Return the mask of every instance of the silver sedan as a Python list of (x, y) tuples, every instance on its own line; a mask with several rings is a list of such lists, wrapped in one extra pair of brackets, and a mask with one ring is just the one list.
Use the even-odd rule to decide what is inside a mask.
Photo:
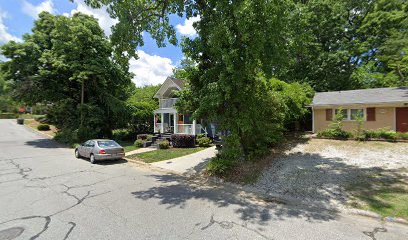
[(125, 156), (124, 149), (119, 144), (112, 140), (102, 139), (92, 139), (94, 140), (89, 140), (79, 146), (75, 150), (75, 156), (78, 158), (82, 157), (89, 158), (91, 163), (94, 163), (99, 160), (103, 160), (120, 159)]

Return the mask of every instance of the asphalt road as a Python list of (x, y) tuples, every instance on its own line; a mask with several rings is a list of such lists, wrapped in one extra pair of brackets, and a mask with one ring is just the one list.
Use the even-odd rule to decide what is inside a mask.
[(72, 149), (62, 148), (50, 140), (10, 120), (0, 120), (0, 239), (85, 239), (252, 239), (354, 239), (408, 239), (408, 228), (404, 225), (385, 223), (369, 218), (352, 215), (346, 215), (333, 211), (314, 210), (280, 204), (251, 201), (242, 198), (236, 193), (219, 188), (198, 185), (173, 175), (123, 161), (91, 165), (88, 161), (74, 158)]

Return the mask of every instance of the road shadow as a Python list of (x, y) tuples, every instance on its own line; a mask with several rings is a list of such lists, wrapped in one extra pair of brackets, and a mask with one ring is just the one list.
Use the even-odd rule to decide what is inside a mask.
[(127, 160), (123, 159), (120, 159), (116, 160), (109, 160), (97, 161), (96, 164), (101, 165), (111, 165), (124, 164), (128, 162)]
[(50, 139), (39, 139), (35, 140), (26, 141), (25, 144), (26, 145), (31, 146), (37, 148), (59, 148), (70, 149), (70, 147), (59, 143), (54, 140)]
[(160, 204), (165, 205), (170, 209), (175, 207), (183, 209), (187, 206), (189, 201), (198, 199), (210, 202), (220, 208), (235, 206), (235, 212), (241, 220), (263, 225), (271, 219), (282, 220), (289, 217), (298, 218), (306, 218), (310, 220), (323, 221), (335, 220), (337, 211), (307, 208), (299, 208), (295, 206), (287, 206), (284, 204), (272, 202), (265, 205), (255, 201), (250, 201), (240, 196), (240, 190), (227, 187), (222, 185), (218, 186), (196, 186), (184, 181), (182, 178), (174, 175), (151, 175), (155, 180), (164, 183), (160, 186), (154, 187), (144, 191), (138, 191), (132, 192), (135, 198), (143, 200), (160, 199)]
[[(120, 159), (116, 160), (98, 160), (94, 163), (97, 165), (107, 165), (105, 166), (111, 165), (124, 164), (128, 162), (126, 159)], [(89, 164), (91, 164), (89, 158), (87, 158), (80, 156), (82, 157), (77, 158), (77, 159), (89, 162)]]

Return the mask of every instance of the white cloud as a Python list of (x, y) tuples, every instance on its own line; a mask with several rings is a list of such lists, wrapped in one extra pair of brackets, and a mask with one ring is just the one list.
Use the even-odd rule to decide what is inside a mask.
[(0, 62), (4, 62), (8, 60), (4, 55), (0, 55)]
[(29, 16), (30, 16), (35, 19), (37, 19), (39, 14), (44, 11), (51, 13), (55, 13), (57, 11), (54, 9), (54, 5), (52, 0), (46, 0), (37, 5), (34, 5), (30, 3), (25, 0), (23, 0), (22, 7), (22, 11)]
[(173, 64), (171, 59), (163, 57), (156, 55), (150, 55), (141, 50), (137, 51), (139, 58), (137, 61), (133, 57), (130, 61), (130, 72), (135, 74), (133, 81), (138, 87), (146, 85), (155, 85), (160, 84), (164, 82), (166, 78), (172, 74), (172, 70), (175, 66)]
[(13, 35), (8, 32), (8, 27), (4, 24), (3, 20), (8, 17), (7, 13), (0, 10), (0, 44), (9, 42), (9, 41), (13, 40), (18, 42), (22, 40), (21, 39)]
[(94, 9), (86, 5), (83, 0), (74, 0), (74, 1), (77, 5), (76, 9), (74, 9), (69, 13), (63, 13), (64, 16), (71, 16), (76, 13), (79, 12), (89, 15), (91, 15), (97, 19), (99, 24), (104, 31), (108, 37), (111, 33), (111, 27), (119, 22), (118, 21), (118, 20), (110, 17), (106, 10), (106, 6), (99, 9)]
[(198, 16), (196, 17), (192, 17), (188, 19), (185, 19), (183, 26), (182, 24), (180, 24), (176, 25), (176, 28), (180, 34), (187, 36), (192, 37), (196, 36), (196, 31), (193, 26), (193, 23), (199, 21), (200, 19), (200, 17)]

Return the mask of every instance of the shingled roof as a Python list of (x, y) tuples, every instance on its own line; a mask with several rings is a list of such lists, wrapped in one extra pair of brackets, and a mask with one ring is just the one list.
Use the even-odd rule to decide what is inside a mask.
[(330, 92), (320, 92), (316, 93), (314, 97), (312, 106), (342, 105), (365, 104), (380, 104), (408, 102), (408, 87), (394, 87), (390, 88), (381, 88), (367, 89), (353, 90)]

